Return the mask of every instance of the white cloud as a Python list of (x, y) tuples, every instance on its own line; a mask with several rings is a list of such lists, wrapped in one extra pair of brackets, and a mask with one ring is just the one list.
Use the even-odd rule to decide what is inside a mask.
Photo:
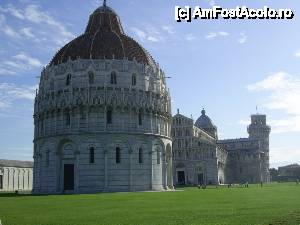
[(284, 112), (284, 117), (280, 119), (276, 120), (271, 120), (270, 124), (272, 127), (273, 132), (277, 133), (290, 132), (300, 132), (300, 78), (294, 75), (291, 75), (285, 72), (279, 72), (269, 76), (265, 79), (256, 83), (247, 86), (248, 91), (255, 91), (259, 92), (264, 91), (269, 93), (269, 96), (265, 100), (264, 107), (271, 110), (278, 110)]
[(270, 152), (270, 157), (271, 167), (275, 167), (282, 166), (294, 163), (299, 163), (300, 155), (300, 147), (299, 149), (295, 149), (286, 147), (272, 147), (271, 145)]
[(212, 32), (208, 33), (205, 37), (207, 39), (214, 39), (218, 37), (225, 37), (231, 35), (227, 32), (223, 31), (219, 31), (217, 32)]
[(196, 37), (191, 33), (186, 35), (185, 34), (185, 39), (188, 41), (192, 41), (196, 39)]
[(12, 59), (8, 60), (0, 61), (0, 75), (14, 75), (20, 72), (24, 72), (26, 70), (30, 70), (30, 69), (42, 67), (43, 65), (40, 60), (37, 59), (23, 52), (22, 52), (17, 55), (13, 56)]
[(8, 36), (12, 38), (20, 38), (20, 35), (11, 27), (7, 24), (6, 19), (4, 15), (0, 14), (0, 31), (1, 31)]
[(238, 124), (243, 125), (249, 125), (251, 121), (249, 119), (247, 120), (240, 120), (238, 123)]
[(19, 87), (14, 84), (4, 83), (0, 83), (0, 109), (12, 107), (11, 106), (15, 100), (28, 100), (33, 101), (35, 97), (35, 91), (38, 87), (37, 85), (33, 86), (21, 86)]
[(35, 38), (35, 36), (32, 32), (32, 28), (28, 27), (24, 28), (22, 28), (21, 31), (22, 34), (29, 38)]
[(242, 32), (241, 31), (240, 36), (237, 41), (239, 42), (237, 43), (243, 44), (247, 42), (248, 38), (246, 34), (244, 33), (246, 32)]
[(42, 64), (39, 60), (28, 55), (24, 53), (21, 53), (13, 57), (15, 58), (26, 63), (28, 65), (32, 67), (41, 67), (42, 65)]
[[(19, 9), (15, 8), (12, 4), (9, 4), (4, 7), (0, 7), (0, 12), (6, 13), (19, 19), (28, 21), (32, 23), (43, 25), (47, 25), (46, 27), (44, 26), (43, 29), (53, 29), (57, 31), (56, 33), (55, 40), (56, 44), (62, 45), (66, 43), (76, 36), (70, 32), (65, 26), (53, 17), (47, 12), (42, 10), (39, 6), (32, 4), (27, 6), (23, 9)], [(33, 32), (27, 28), (23, 28), (20, 32), (28, 38), (32, 37), (35, 41), (39, 40), (34, 37)], [(8, 30), (9, 26), (6, 26), (6, 31), (7, 35), (13, 36), (19, 33), (13, 33), (13, 30), (9, 29)], [(1, 17), (0, 20), (1, 23)]]
[(1, 12), (8, 13), (13, 16), (19, 19), (20, 19), (24, 20), (25, 18), (22, 11), (15, 8), (12, 4), (8, 4), (5, 8), (0, 6), (0, 10)]
[(141, 42), (159, 42), (164, 40), (163, 36), (161, 34), (156, 28), (149, 26), (147, 28), (146, 26), (144, 30), (134, 27), (130, 28)]
[(296, 57), (300, 57), (300, 48), (299, 50), (295, 52), (294, 56)]
[(216, 4), (215, 0), (206, 0), (207, 3), (211, 6), (215, 6)]
[(162, 26), (162, 29), (168, 33), (171, 34), (175, 34), (174, 27), (170, 26)]

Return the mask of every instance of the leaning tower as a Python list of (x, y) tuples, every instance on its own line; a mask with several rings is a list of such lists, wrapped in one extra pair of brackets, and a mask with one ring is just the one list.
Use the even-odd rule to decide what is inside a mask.
[(251, 123), (248, 127), (249, 138), (252, 139), (258, 139), (260, 144), (260, 148), (261, 176), (261, 181), (265, 182), (269, 182), (270, 181), (269, 168), (269, 136), (271, 131), (271, 127), (270, 126), (266, 124), (266, 115), (263, 115), (257, 114), (255, 115), (251, 115)]

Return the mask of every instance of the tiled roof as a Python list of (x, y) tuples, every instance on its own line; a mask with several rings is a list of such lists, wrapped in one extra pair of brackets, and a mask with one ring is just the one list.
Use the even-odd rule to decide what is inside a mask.
[(10, 160), (6, 160), (0, 159), (0, 167), (12, 167), (29, 168), (33, 168), (33, 162), (27, 161), (22, 161)]
[(155, 66), (156, 64), (150, 54), (134, 40), (126, 35), (123, 30), (119, 17), (112, 9), (106, 6), (102, 6), (97, 9), (94, 12), (90, 17), (85, 33), (64, 46), (54, 57), (50, 64), (51, 65), (55, 65), (66, 62), (69, 60), (75, 60), (79, 58), (84, 59), (116, 59), (123, 60), (121, 59), (135, 60), (140, 63)]

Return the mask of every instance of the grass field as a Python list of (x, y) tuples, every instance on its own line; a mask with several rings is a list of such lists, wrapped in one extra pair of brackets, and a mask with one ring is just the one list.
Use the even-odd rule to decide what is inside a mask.
[(219, 225), (224, 224), (228, 225), (277, 224), (300, 225), (300, 185), (298, 186), (294, 183), (289, 184), (274, 184), (262, 187), (253, 185), (248, 188), (209, 188), (205, 190), (194, 188), (187, 188), (182, 191), (153, 193), (149, 192), (145, 193), (123, 193), (80, 195), (32, 196), (28, 195), (0, 194), (0, 218), (2, 221), (2, 225), (81, 225), (120, 224), (136, 225), (149, 224), (157, 225), (178, 224), (192, 224)]

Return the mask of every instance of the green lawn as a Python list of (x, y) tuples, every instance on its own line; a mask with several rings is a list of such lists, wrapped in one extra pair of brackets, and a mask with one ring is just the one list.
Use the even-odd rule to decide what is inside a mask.
[(209, 188), (205, 190), (200, 190), (196, 188), (187, 188), (182, 191), (153, 193), (123, 193), (103, 194), (55, 196), (33, 196), (25, 195), (17, 196), (5, 194), (0, 194), (0, 217), (3, 225), (60, 225), (123, 224), (134, 225), (151, 224), (155, 225), (180, 224), (203, 224), (207, 225), (212, 224), (240, 225), (247, 224), (277, 224), (300, 225), (300, 185), (298, 186), (294, 183), (288, 184), (274, 184), (266, 186), (262, 188), (254, 184), (248, 188)]

